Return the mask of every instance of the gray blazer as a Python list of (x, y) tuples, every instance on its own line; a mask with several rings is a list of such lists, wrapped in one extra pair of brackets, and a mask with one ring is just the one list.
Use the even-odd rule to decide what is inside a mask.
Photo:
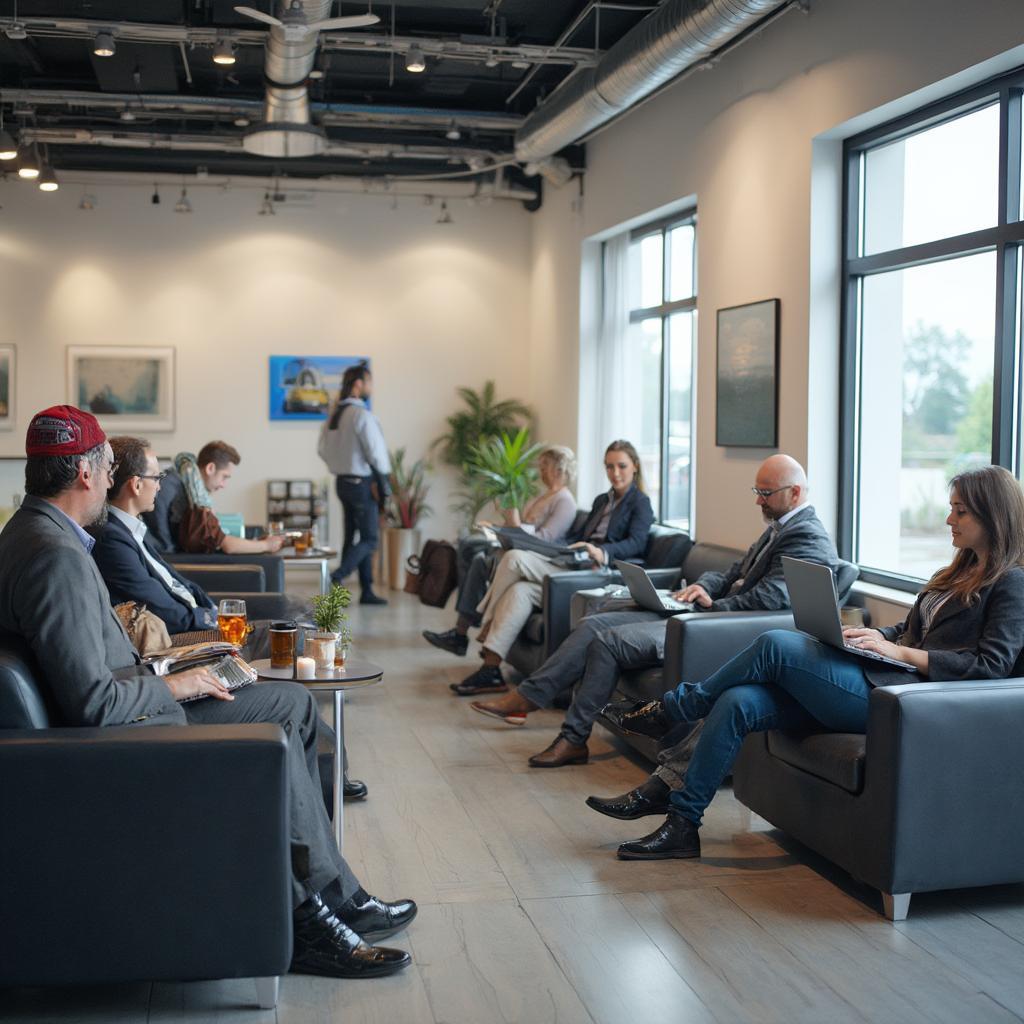
[[(769, 527), (737, 562), (725, 573), (709, 571), (702, 574), (695, 582), (701, 585), (713, 600), (711, 607), (703, 610), (717, 612), (755, 610), (786, 610), (791, 606), (782, 565), (782, 557), (787, 556), (826, 565), (835, 573), (841, 563), (834, 543), (811, 506), (794, 515), (778, 532)], [(741, 585), (731, 594), (734, 585), (740, 581)]]
[(28, 496), (0, 534), (0, 629), (21, 636), (28, 643), (38, 664), (49, 697), (67, 726), (100, 726), (134, 724), (186, 724), (185, 716), (164, 682), (141, 663), (111, 605), (110, 596), (97, 567), (73, 529), (56, 508), (44, 500)]
[[(966, 606), (954, 598), (948, 599), (939, 609), (928, 632), (922, 635), (919, 597), (905, 622), (879, 630), (887, 640), (928, 651), (929, 657), (928, 680), (951, 681), (974, 679), (998, 679), (1024, 676), (1024, 569), (1017, 567), (1008, 571), (993, 585), (982, 590), (975, 604)], [(871, 662), (864, 661), (863, 666), (868, 681), (875, 686), (898, 685), (923, 680), (920, 674), (874, 667)]]

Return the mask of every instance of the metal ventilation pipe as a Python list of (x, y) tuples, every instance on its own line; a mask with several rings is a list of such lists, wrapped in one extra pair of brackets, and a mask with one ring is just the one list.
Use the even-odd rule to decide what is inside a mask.
[(706, 58), (748, 28), (790, 0), (667, 0), (608, 50), (597, 66), (576, 74), (527, 117), (515, 136), (515, 154), (519, 161), (541, 161), (611, 120), (699, 61)]
[[(318, 32), (309, 32), (300, 41), (287, 41), (283, 27), (272, 26), (269, 30), (265, 62), (266, 91), (263, 123), (244, 135), (243, 146), (247, 152), (264, 157), (307, 157), (323, 153), (326, 146), (326, 133), (312, 124), (306, 81), (314, 63), (318, 44)], [(332, 5), (331, 0), (299, 0), (308, 24), (329, 18)]]

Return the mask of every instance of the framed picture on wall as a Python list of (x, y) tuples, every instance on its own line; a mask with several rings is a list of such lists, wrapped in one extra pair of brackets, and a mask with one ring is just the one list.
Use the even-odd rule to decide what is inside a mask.
[(718, 310), (717, 325), (716, 445), (723, 446), (761, 447), (774, 448), (777, 444), (777, 427), (780, 300), (772, 299)]
[(124, 346), (68, 346), (67, 351), (67, 394), (69, 402), (96, 415), (104, 429), (109, 433), (170, 431), (174, 429), (175, 389), (175, 350), (170, 347)]
[(15, 422), (16, 355), (15, 345), (0, 345), (0, 430), (10, 430), (14, 428)]
[(269, 370), (269, 412), (271, 420), (323, 420), (334, 397), (338, 394), (345, 369), (363, 362), (369, 367), (370, 359), (359, 356), (291, 356), (271, 355)]

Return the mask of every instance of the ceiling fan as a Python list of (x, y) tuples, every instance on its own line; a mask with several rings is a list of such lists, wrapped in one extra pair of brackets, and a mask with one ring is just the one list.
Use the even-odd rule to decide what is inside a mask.
[(286, 42), (301, 42), (306, 36), (322, 31), (359, 28), (377, 24), (380, 20), (377, 15), (370, 13), (359, 15), (331, 18), (308, 23), (299, 0), (293, 0), (287, 10), (278, 18), (247, 6), (235, 6), (234, 11), (248, 17), (283, 29)]

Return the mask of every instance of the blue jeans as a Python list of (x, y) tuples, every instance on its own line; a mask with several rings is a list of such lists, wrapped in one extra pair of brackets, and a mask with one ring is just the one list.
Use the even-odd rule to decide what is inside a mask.
[[(331, 577), (339, 581), (357, 568), (361, 588), (366, 591), (372, 590), (372, 567), (373, 555), (378, 545), (378, 508), (371, 491), (372, 478), (337, 476), (336, 491), (344, 509), (344, 540), (341, 562)], [(354, 539), (357, 532), (359, 540)]]
[(870, 688), (857, 657), (840, 652), (806, 635), (784, 630), (768, 631), (705, 680), (696, 684), (682, 683), (663, 697), (667, 717), (676, 722), (696, 722), (706, 717), (704, 730), (692, 754), (682, 790), (674, 790), (669, 797), (672, 810), (699, 826), (705, 809), (730, 771), (747, 733), (776, 729), (805, 730), (825, 728), (831, 731), (865, 733)]

